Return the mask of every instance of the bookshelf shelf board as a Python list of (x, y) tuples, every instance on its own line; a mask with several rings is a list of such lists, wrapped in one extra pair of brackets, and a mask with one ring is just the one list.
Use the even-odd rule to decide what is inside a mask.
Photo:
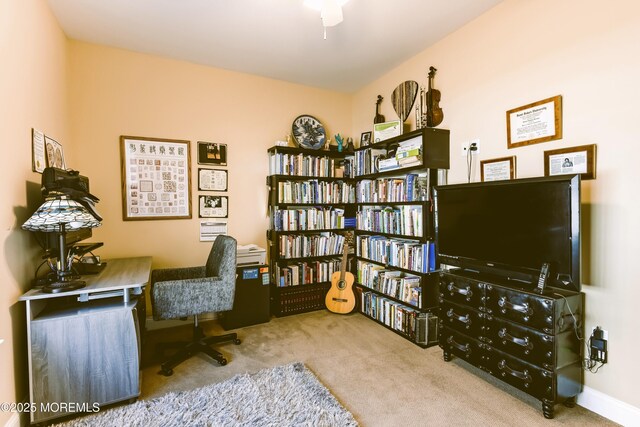
[(279, 202), (271, 204), (272, 206), (281, 207), (285, 207), (289, 206), (293, 207), (297, 206), (306, 207), (314, 206), (323, 207), (331, 207), (338, 206), (338, 207), (353, 206), (356, 204), (352, 203), (307, 203), (285, 202)]
[(281, 264), (285, 264), (293, 262), (310, 261), (314, 261), (332, 259), (338, 259), (343, 255), (339, 253), (338, 254), (321, 256), (311, 256), (307, 257), (289, 258), (279, 257), (275, 262), (280, 265)]
[(266, 151), (269, 153), (284, 153), (298, 155), (296, 154), (301, 154), (322, 157), (340, 158), (344, 158), (347, 152), (342, 152), (327, 150), (317, 150), (307, 149), (296, 147), (289, 147), (273, 146)]
[(362, 312), (359, 313), (389, 330), (397, 334), (406, 339), (412, 343), (420, 347), (425, 349), (429, 347), (437, 345), (437, 342), (428, 345), (426, 344), (421, 344), (414, 341), (410, 336), (406, 334), (401, 331), (394, 329), (382, 322)]
[(338, 233), (350, 231), (355, 230), (352, 228), (334, 228), (330, 229), (326, 229), (304, 230), (286, 230), (272, 231), (275, 236), (282, 235), (300, 235), (298, 234), (306, 235), (319, 233), (332, 232)]
[(305, 175), (291, 175), (279, 174), (277, 175), (269, 175), (267, 180), (278, 181), (308, 181), (312, 180), (325, 181), (337, 182), (342, 181), (353, 181), (353, 178), (339, 177), (320, 177)]
[(439, 270), (436, 270), (425, 273), (416, 271), (395, 266), (370, 259), (360, 256), (356, 256), (356, 260), (360, 260), (363, 261), (382, 266), (389, 269), (404, 272), (410, 274), (422, 276), (426, 276), (439, 273)]
[(411, 167), (399, 168), (375, 173), (360, 175), (355, 176), (354, 179), (357, 180), (372, 179), (382, 177), (390, 176), (394, 176), (399, 175), (397, 176), (405, 175), (409, 172), (414, 171), (423, 171), (427, 169), (422, 165), (416, 165)]
[(354, 285), (359, 288), (365, 291), (371, 292), (383, 297), (387, 298), (397, 303), (412, 309), (419, 312), (429, 312), (433, 310), (433, 309), (437, 307), (437, 301), (435, 306), (424, 308), (420, 308), (410, 303), (389, 295), (371, 288), (359, 283), (355, 283)]
[(388, 237), (404, 239), (410, 240), (414, 240), (417, 242), (424, 243), (428, 240), (421, 236), (416, 236), (399, 234), (387, 233), (375, 231), (356, 229), (357, 234), (378, 235)]
[(428, 200), (424, 201), (407, 201), (385, 202), (357, 202), (356, 205), (371, 206), (385, 206), (408, 205), (422, 205), (430, 203), (430, 202), (431, 201)]
[(298, 289), (316, 287), (325, 287), (330, 286), (331, 282), (314, 282), (310, 283), (304, 284), (285, 286), (280, 286), (274, 285), (278, 290), (289, 289)]

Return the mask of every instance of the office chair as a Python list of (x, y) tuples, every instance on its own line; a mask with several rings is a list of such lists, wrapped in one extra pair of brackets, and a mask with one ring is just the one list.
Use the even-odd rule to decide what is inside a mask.
[(179, 347), (178, 352), (161, 364), (161, 374), (168, 376), (173, 375), (173, 368), (197, 353), (202, 352), (208, 355), (222, 365), (227, 365), (227, 359), (220, 353), (212, 348), (211, 344), (232, 341), (237, 345), (241, 343), (236, 333), (206, 337), (198, 321), (198, 315), (205, 313), (229, 311), (233, 308), (236, 280), (236, 255), (237, 241), (232, 237), (222, 235), (216, 238), (205, 266), (154, 270), (151, 274), (151, 299), (154, 320), (194, 317), (193, 330), (193, 339), (189, 342), (159, 344), (163, 347)]

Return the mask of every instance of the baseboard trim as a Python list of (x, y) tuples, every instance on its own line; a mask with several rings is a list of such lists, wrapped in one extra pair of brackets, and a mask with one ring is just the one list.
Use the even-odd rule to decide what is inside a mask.
[(20, 414), (16, 412), (12, 414), (12, 415), (8, 420), (5, 425), (5, 427), (19, 427), (21, 426), (20, 419)]
[(578, 395), (577, 404), (610, 420), (627, 427), (640, 427), (640, 408), (635, 407), (605, 394), (594, 389), (584, 386), (582, 393)]

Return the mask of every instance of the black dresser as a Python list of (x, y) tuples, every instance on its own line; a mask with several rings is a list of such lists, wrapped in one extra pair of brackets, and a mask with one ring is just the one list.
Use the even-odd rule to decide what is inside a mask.
[(555, 404), (575, 405), (576, 396), (582, 391), (582, 363), (580, 342), (578, 335), (582, 325), (584, 299), (582, 293), (548, 287), (542, 295), (532, 291), (533, 286), (523, 287), (503, 278), (459, 270), (442, 271), (440, 278), (440, 323), (439, 343), (444, 353), (444, 361), (450, 361), (454, 355), (540, 400), (545, 418), (553, 418)]

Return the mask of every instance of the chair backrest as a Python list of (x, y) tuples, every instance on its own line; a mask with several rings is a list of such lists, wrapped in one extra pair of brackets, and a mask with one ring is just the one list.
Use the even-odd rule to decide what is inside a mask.
[(237, 242), (232, 236), (218, 235), (215, 240), (207, 260), (206, 267), (206, 277), (218, 277), (224, 280), (235, 280), (236, 270)]

